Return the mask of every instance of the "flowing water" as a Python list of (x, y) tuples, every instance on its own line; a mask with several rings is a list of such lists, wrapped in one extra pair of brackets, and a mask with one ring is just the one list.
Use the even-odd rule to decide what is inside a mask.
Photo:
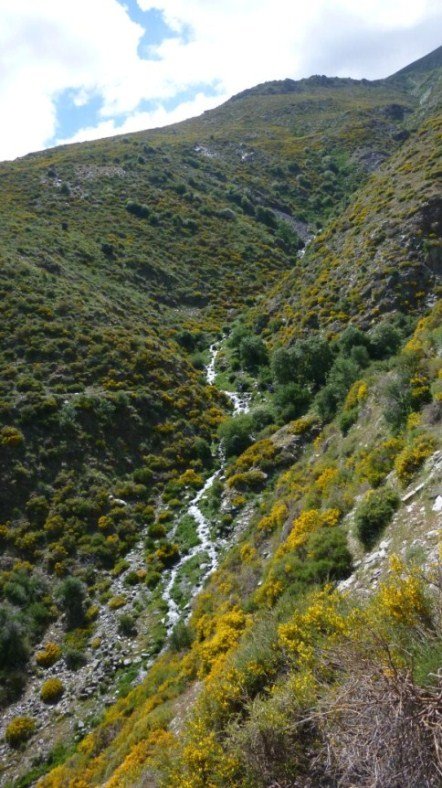
[[(224, 470), (224, 460), (221, 453), (222, 466), (208, 478), (204, 485), (190, 502), (186, 511), (196, 522), (199, 544), (192, 548), (176, 565), (172, 570), (162, 596), (168, 607), (166, 623), (168, 636), (170, 634), (178, 620), (184, 616), (179, 606), (173, 598), (173, 589), (178, 576), (184, 565), (196, 555), (201, 554), (207, 554), (206, 566), (197, 587), (193, 589), (193, 593), (197, 593), (200, 589), (209, 575), (214, 571), (218, 563), (218, 556), (219, 546), (212, 539), (210, 531), (210, 524), (199, 506), (201, 500)], [(250, 407), (251, 394), (246, 393), (224, 391), (233, 404), (234, 414), (247, 413)], [(215, 365), (219, 347), (217, 342), (210, 346), (210, 361), (206, 368), (206, 379), (209, 386), (214, 383), (216, 375)]]

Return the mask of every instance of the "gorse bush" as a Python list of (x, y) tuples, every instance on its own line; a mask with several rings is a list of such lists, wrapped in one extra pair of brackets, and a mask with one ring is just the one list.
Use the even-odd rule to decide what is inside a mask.
[(57, 678), (51, 678), (44, 682), (41, 688), (40, 692), (40, 696), (42, 701), (47, 704), (54, 704), (58, 702), (61, 698), (64, 692), (64, 686), (61, 680)]
[(72, 647), (67, 647), (64, 652), (64, 660), (67, 668), (74, 671), (78, 670), (82, 667), (87, 663), (87, 658), (85, 654), (80, 650)]
[(20, 716), (15, 718), (7, 725), (5, 733), (5, 740), (11, 747), (16, 748), (30, 739), (36, 728), (36, 723), (33, 718), (26, 716)]
[(126, 210), (130, 213), (140, 218), (148, 218), (150, 214), (150, 210), (147, 205), (138, 203), (138, 202), (131, 200), (126, 203)]
[(429, 435), (421, 434), (410, 445), (406, 445), (403, 449), (397, 456), (395, 460), (394, 466), (399, 479), (404, 486), (408, 484), (416, 473), (421, 467), (425, 461), (432, 453), (435, 447), (434, 439)]
[(35, 659), (38, 665), (45, 668), (50, 667), (58, 661), (62, 655), (62, 651), (61, 647), (57, 644), (52, 642), (45, 643), (45, 645), (43, 650), (36, 652)]

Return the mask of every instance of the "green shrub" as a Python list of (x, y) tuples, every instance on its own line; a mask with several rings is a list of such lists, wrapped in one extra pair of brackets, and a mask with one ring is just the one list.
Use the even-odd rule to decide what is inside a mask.
[(44, 682), (41, 688), (40, 693), (40, 697), (43, 702), (47, 704), (54, 704), (58, 702), (61, 698), (64, 692), (64, 688), (63, 684), (61, 680), (57, 678), (51, 678)]
[(278, 415), (284, 423), (294, 420), (303, 415), (306, 411), (310, 403), (311, 397), (309, 390), (297, 383), (292, 382), (277, 387), (274, 396), (274, 401)]
[(276, 383), (283, 384), (291, 382), (296, 382), (302, 385), (311, 386), (315, 388), (323, 384), (333, 361), (333, 354), (329, 343), (320, 337), (313, 337), (305, 340), (298, 340), (290, 348), (279, 348), (274, 352), (271, 365), (273, 377)]
[(400, 376), (389, 382), (384, 391), (384, 410), (383, 415), (385, 420), (392, 431), (396, 434), (404, 425), (408, 416), (412, 410), (411, 394), (408, 382), (404, 377)]
[(86, 656), (81, 650), (73, 648), (67, 648), (64, 654), (64, 659), (66, 666), (69, 670), (75, 671), (79, 669), (84, 666), (87, 662)]
[(168, 542), (164, 542), (155, 552), (155, 556), (162, 567), (166, 568), (170, 567), (179, 560), (180, 555), (178, 545)]
[(364, 497), (357, 507), (355, 514), (355, 520), (357, 531), (357, 535), (366, 548), (371, 548), (384, 528), (390, 521), (394, 512), (397, 508), (400, 500), (395, 491), (388, 487), (384, 487), (376, 490), (370, 490)]
[(241, 415), (228, 419), (221, 424), (219, 430), (219, 435), (223, 443), (224, 450), (227, 457), (241, 454), (252, 442), (252, 421), (249, 414), (241, 414)]
[(35, 721), (33, 718), (26, 716), (20, 716), (13, 719), (6, 728), (5, 735), (5, 740), (11, 747), (16, 748), (29, 739), (35, 731), (36, 725)]
[(148, 535), (153, 539), (164, 538), (167, 532), (165, 526), (161, 523), (155, 523), (150, 525), (148, 529)]
[(15, 613), (7, 607), (4, 606), (0, 608), (0, 669), (4, 668), (8, 669), (20, 665), (24, 665), (28, 658), (28, 647), (23, 623)]
[(255, 490), (261, 489), (266, 481), (267, 475), (258, 469), (251, 469), (253, 470), (235, 474), (228, 479), (227, 484), (228, 488), (233, 488), (244, 491)]
[(161, 573), (157, 571), (151, 570), (147, 573), (145, 582), (146, 586), (151, 590), (155, 589), (158, 584), (161, 580)]
[(348, 355), (354, 347), (368, 346), (369, 342), (368, 336), (355, 326), (349, 325), (341, 334), (337, 340), (336, 344), (341, 354)]
[(118, 629), (119, 633), (127, 637), (132, 637), (136, 635), (137, 631), (134, 617), (129, 614), (122, 614), (119, 619), (118, 624)]
[(56, 591), (56, 597), (66, 616), (66, 625), (69, 630), (79, 626), (83, 623), (85, 615), (85, 608), (84, 606), (86, 594), (86, 589), (79, 579), (74, 577), (67, 577), (58, 587)]
[(126, 210), (133, 215), (139, 218), (148, 218), (150, 214), (150, 210), (147, 205), (138, 203), (138, 202), (132, 200), (128, 200), (126, 204)]
[(343, 411), (339, 418), (339, 426), (343, 435), (346, 435), (349, 430), (356, 422), (358, 418), (359, 409), (356, 407), (354, 407), (349, 410)]
[(183, 621), (178, 621), (172, 631), (170, 638), (170, 645), (172, 650), (177, 652), (189, 649), (193, 641), (193, 633), (189, 626)]
[(352, 557), (347, 546), (347, 538), (345, 533), (340, 527), (333, 527), (328, 529), (326, 528), (314, 533), (309, 537), (308, 544), (308, 563), (312, 574), (322, 581), (327, 580), (336, 580), (345, 578), (351, 573), (352, 563)]
[(389, 323), (383, 322), (370, 331), (368, 336), (369, 340), (369, 348), (370, 354), (373, 358), (378, 359), (388, 358), (396, 353), (400, 346), (402, 339), (402, 335), (400, 331)]
[(127, 598), (123, 595), (116, 595), (109, 600), (108, 605), (109, 609), (113, 610), (117, 610), (126, 605), (127, 603)]

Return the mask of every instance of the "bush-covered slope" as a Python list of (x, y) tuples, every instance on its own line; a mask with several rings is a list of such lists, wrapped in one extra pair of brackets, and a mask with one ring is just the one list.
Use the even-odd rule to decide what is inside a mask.
[(366, 328), (384, 314), (397, 310), (410, 314), (421, 311), (440, 294), (440, 279), (442, 272), (442, 205), (440, 193), (442, 117), (438, 114), (430, 117), (377, 172), (372, 175), (366, 185), (354, 195), (348, 208), (316, 235), (304, 255), (259, 309), (256, 325), (263, 324), (262, 314), (270, 316), (262, 334), (274, 342), (280, 339), (284, 342), (297, 334), (318, 328), (330, 335), (339, 332), (352, 318)]
[[(371, 82), (320, 77), (262, 84), (197, 119), (165, 129), (47, 151), (0, 165), (1, 290), (0, 459), (3, 492), (0, 503), (0, 703), (5, 709), (4, 784), (25, 786), (68, 758), (41, 785), (305, 785), (363, 785), (382, 764), (385, 786), (393, 779), (378, 750), (363, 751), (364, 726), (355, 739), (336, 699), (366, 693), (382, 708), (378, 681), (386, 681), (386, 697), (408, 692), (413, 713), (436, 714), (430, 675), (435, 666), (431, 645), (440, 653), (440, 621), (428, 588), (438, 512), (428, 501), (440, 463), (440, 310), (414, 325), (435, 304), (441, 270), (440, 127), (440, 51), (387, 79)], [(418, 728), (403, 779), (416, 770), (420, 784), (432, 785), (436, 747), (431, 730)], [(203, 540), (189, 502), (221, 461), (223, 466), (199, 504), (210, 526)], [(242, 393), (237, 403), (252, 410), (229, 419), (225, 389)], [(421, 472), (424, 486), (411, 510), (405, 488)], [(222, 561), (189, 612), (192, 598), (215, 563), (209, 542)], [(172, 602), (179, 618), (167, 650), (154, 659), (166, 643)], [(366, 676), (352, 693), (354, 665), (366, 666)], [(410, 511), (421, 542), (413, 546), (406, 519)], [(332, 735), (334, 720), (350, 744), (337, 746)], [(348, 584), (353, 598), (345, 601), (335, 590), (337, 582)], [(385, 556), (394, 549), (401, 557), (389, 575)], [(204, 365), (214, 360), (215, 385), (208, 385)], [(389, 653), (397, 683), (385, 672)], [(426, 760), (413, 762), (420, 740)], [(417, 668), (403, 648), (408, 639)], [(374, 639), (359, 637), (369, 627)], [(378, 548), (385, 530), (388, 545)]]
[[(176, 628), (171, 649), (157, 660), (145, 682), (106, 712), (103, 722), (82, 741), (74, 755), (40, 782), (42, 788), (75, 784), (117, 786), (140, 784), (192, 786), (343, 785), (438, 785), (440, 764), (440, 674), (441, 640), (438, 523), (441, 514), (438, 487), (441, 466), (440, 307), (419, 323), (410, 341), (387, 361), (373, 361), (350, 388), (338, 418), (322, 428), (315, 410), (277, 430), (262, 430), (259, 441), (228, 463), (224, 493), (207, 504), (230, 514), (238, 538), (196, 601), (190, 621)], [(251, 471), (265, 473), (268, 482), (260, 493), (251, 481)], [(398, 397), (397, 380), (405, 391), (409, 375), (410, 406)], [(402, 420), (392, 422), (391, 411), (400, 408)], [(341, 418), (353, 410), (351, 426)]]

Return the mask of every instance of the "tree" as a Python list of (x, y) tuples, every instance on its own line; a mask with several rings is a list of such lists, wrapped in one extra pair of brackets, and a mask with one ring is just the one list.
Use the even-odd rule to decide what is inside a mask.
[(297, 418), (307, 411), (311, 397), (307, 388), (301, 386), (297, 383), (288, 383), (278, 387), (275, 393), (274, 399), (277, 410), (284, 422)]
[(239, 354), (241, 366), (245, 369), (252, 372), (257, 370), (261, 366), (268, 364), (268, 354), (267, 349), (263, 341), (258, 336), (247, 336), (242, 339), (239, 346)]

